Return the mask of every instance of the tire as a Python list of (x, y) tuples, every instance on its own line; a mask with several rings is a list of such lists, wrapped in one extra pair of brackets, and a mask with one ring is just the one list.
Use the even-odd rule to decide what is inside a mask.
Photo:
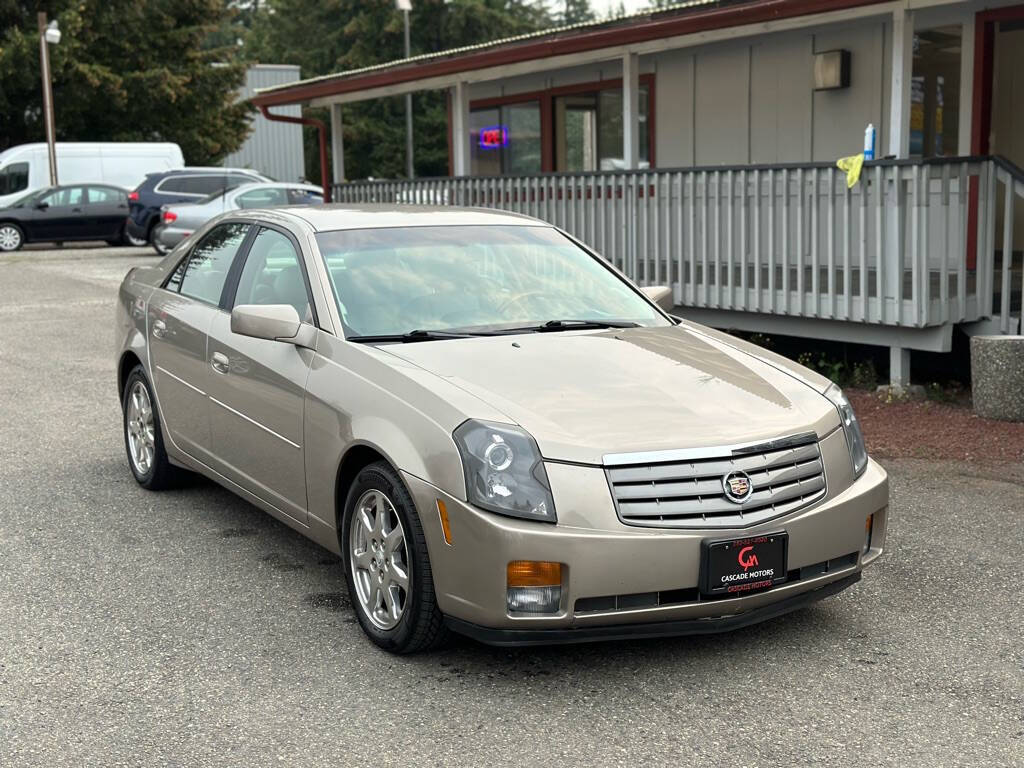
[(16, 251), (21, 248), (24, 243), (24, 234), (21, 228), (12, 222), (4, 222), (0, 224), (0, 251), (5, 252), (11, 252)]
[(172, 250), (166, 246), (156, 238), (154, 237), (151, 241), (152, 246), (158, 255), (164, 256)]
[(180, 479), (181, 470), (170, 464), (164, 446), (158, 410), (155, 406), (152, 390), (141, 365), (137, 365), (129, 374), (122, 399), (123, 430), (129, 467), (137, 482), (146, 489), (155, 491), (175, 486)]
[[(352, 605), (362, 629), (373, 642), (384, 650), (398, 654), (414, 653), (438, 647), (447, 639), (448, 632), (436, 600), (432, 572), (422, 527), (412, 499), (401, 480), (386, 462), (376, 462), (359, 471), (347, 495), (341, 525), (342, 548), (345, 576)], [(405, 575), (405, 586), (400, 585), (403, 571)], [(396, 530), (402, 535), (400, 543), (395, 535)]]
[(137, 238), (130, 234), (128, 229), (127, 221), (123, 226), (121, 233), (120, 242), (121, 245), (136, 247), (143, 247), (148, 244), (148, 238)]

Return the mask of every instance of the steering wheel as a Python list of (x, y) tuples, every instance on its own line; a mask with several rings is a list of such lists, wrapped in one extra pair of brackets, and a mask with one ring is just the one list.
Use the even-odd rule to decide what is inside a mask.
[(504, 301), (497, 308), (497, 312), (502, 313), (506, 312), (507, 310), (525, 300), (538, 297), (547, 297), (551, 295), (541, 290), (530, 290), (515, 295)]

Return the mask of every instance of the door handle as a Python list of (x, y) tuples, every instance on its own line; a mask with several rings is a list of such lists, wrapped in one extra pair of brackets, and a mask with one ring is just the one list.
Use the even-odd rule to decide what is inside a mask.
[(228, 373), (230, 365), (229, 357), (219, 352), (215, 352), (212, 356), (211, 361), (211, 365), (214, 370), (219, 373), (224, 374)]
[(155, 338), (164, 338), (167, 333), (167, 328), (165, 322), (159, 319), (154, 321), (152, 328), (152, 333)]
[(79, 213), (83, 212), (81, 211), (83, 210), (79, 207), (76, 207), (72, 209), (72, 212)]

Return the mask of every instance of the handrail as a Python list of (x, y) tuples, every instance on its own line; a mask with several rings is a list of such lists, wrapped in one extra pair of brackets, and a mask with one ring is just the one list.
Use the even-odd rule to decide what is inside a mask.
[[(412, 180), (404, 178), (379, 178), (348, 181), (334, 185), (340, 187), (352, 184), (380, 184), (446, 182), (457, 180), (513, 180), (542, 178), (587, 178), (628, 174), (679, 173), (765, 171), (830, 169), (836, 167), (834, 161), (810, 161), (767, 164), (705, 165), (586, 171), (542, 172), (523, 174), (485, 174), (459, 177), (447, 176), (418, 177)], [(992, 160), (1011, 173), (1024, 174), (1022, 170), (1001, 155), (965, 155), (922, 158), (883, 158), (864, 162), (864, 169), (898, 167), (958, 165), (965, 162), (974, 163)]]

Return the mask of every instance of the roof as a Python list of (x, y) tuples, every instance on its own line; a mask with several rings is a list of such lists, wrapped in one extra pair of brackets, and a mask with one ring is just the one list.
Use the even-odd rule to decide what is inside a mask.
[[(349, 204), (289, 206), (278, 211), (284, 211), (303, 220), (318, 232), (348, 229), (392, 228), (396, 227), (509, 225), (514, 226), (551, 226), (545, 222), (520, 214), (483, 208), (460, 208), (449, 206), (432, 206), (384, 204), (353, 205)], [(260, 210), (249, 210), (246, 215), (260, 214)]]
[(489, 67), (632, 44), (674, 36), (874, 4), (881, 0), (688, 0), (672, 5), (607, 20), (566, 26), (430, 53), (269, 87), (258, 89), (251, 101), (259, 107), (308, 102), (314, 99), (407, 83)]

